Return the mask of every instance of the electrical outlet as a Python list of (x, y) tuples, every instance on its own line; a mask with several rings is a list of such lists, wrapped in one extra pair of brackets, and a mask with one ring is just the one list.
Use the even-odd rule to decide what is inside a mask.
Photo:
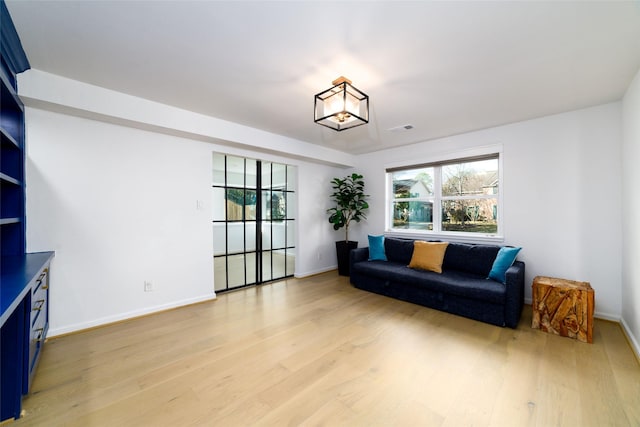
[(149, 292), (153, 291), (153, 287), (152, 282), (148, 281), (144, 281), (144, 290), (145, 292)]

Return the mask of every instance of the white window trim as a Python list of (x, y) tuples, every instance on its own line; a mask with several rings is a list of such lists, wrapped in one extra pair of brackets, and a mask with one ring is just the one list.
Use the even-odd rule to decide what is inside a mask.
[[(498, 183), (499, 187), (498, 198), (498, 233), (489, 235), (477, 233), (431, 231), (427, 230), (404, 230), (391, 228), (393, 213), (391, 196), (393, 192), (393, 186), (391, 175), (385, 172), (386, 178), (385, 205), (385, 236), (418, 239), (434, 239), (455, 242), (500, 243), (505, 241), (504, 232), (505, 224), (503, 212), (504, 206), (503, 165), (503, 144), (495, 144), (430, 156), (419, 163), (434, 163), (494, 154), (498, 154)], [(409, 166), (416, 164), (415, 159), (409, 161), (399, 162), (385, 165), (385, 169)], [(439, 197), (442, 201), (440, 176), (434, 176), (434, 197)], [(441, 221), (441, 213), (439, 209), (434, 209), (432, 222)]]

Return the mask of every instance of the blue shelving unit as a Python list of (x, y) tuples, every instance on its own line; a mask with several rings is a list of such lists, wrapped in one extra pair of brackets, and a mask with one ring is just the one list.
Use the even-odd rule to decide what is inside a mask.
[(20, 255), (25, 254), (25, 201), (24, 178), (24, 106), (17, 94), (17, 88), (16, 75), (30, 67), (12, 22), (5, 4), (3, 0), (0, 3), (2, 36), (0, 46), (1, 65), (0, 70), (0, 102), (1, 106), (0, 123), (1, 152), (0, 161), (0, 226), (1, 256)]
[(17, 93), (16, 75), (27, 70), (30, 66), (4, 1), (0, 0), (0, 170), (0, 422), (13, 418), (18, 419), (21, 414), (22, 397), (29, 391), (49, 325), (49, 267), (54, 252), (25, 253), (25, 123), (24, 106)]

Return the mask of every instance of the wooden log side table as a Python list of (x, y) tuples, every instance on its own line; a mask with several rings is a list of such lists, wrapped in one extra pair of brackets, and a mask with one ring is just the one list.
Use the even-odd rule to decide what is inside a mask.
[(576, 339), (583, 342), (592, 343), (593, 335), (594, 292), (588, 282), (580, 282), (557, 278), (538, 276), (533, 279), (532, 290), (532, 328), (562, 336)]

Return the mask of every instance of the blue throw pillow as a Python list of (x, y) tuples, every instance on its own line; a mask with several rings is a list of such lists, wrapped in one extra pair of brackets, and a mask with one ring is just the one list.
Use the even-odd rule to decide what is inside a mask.
[(488, 278), (498, 281), (504, 284), (506, 283), (506, 271), (511, 267), (515, 260), (518, 254), (521, 249), (520, 247), (503, 247), (499, 250), (490, 272)]
[(369, 261), (375, 260), (388, 261), (385, 253), (384, 240), (384, 235), (368, 235), (369, 247)]

